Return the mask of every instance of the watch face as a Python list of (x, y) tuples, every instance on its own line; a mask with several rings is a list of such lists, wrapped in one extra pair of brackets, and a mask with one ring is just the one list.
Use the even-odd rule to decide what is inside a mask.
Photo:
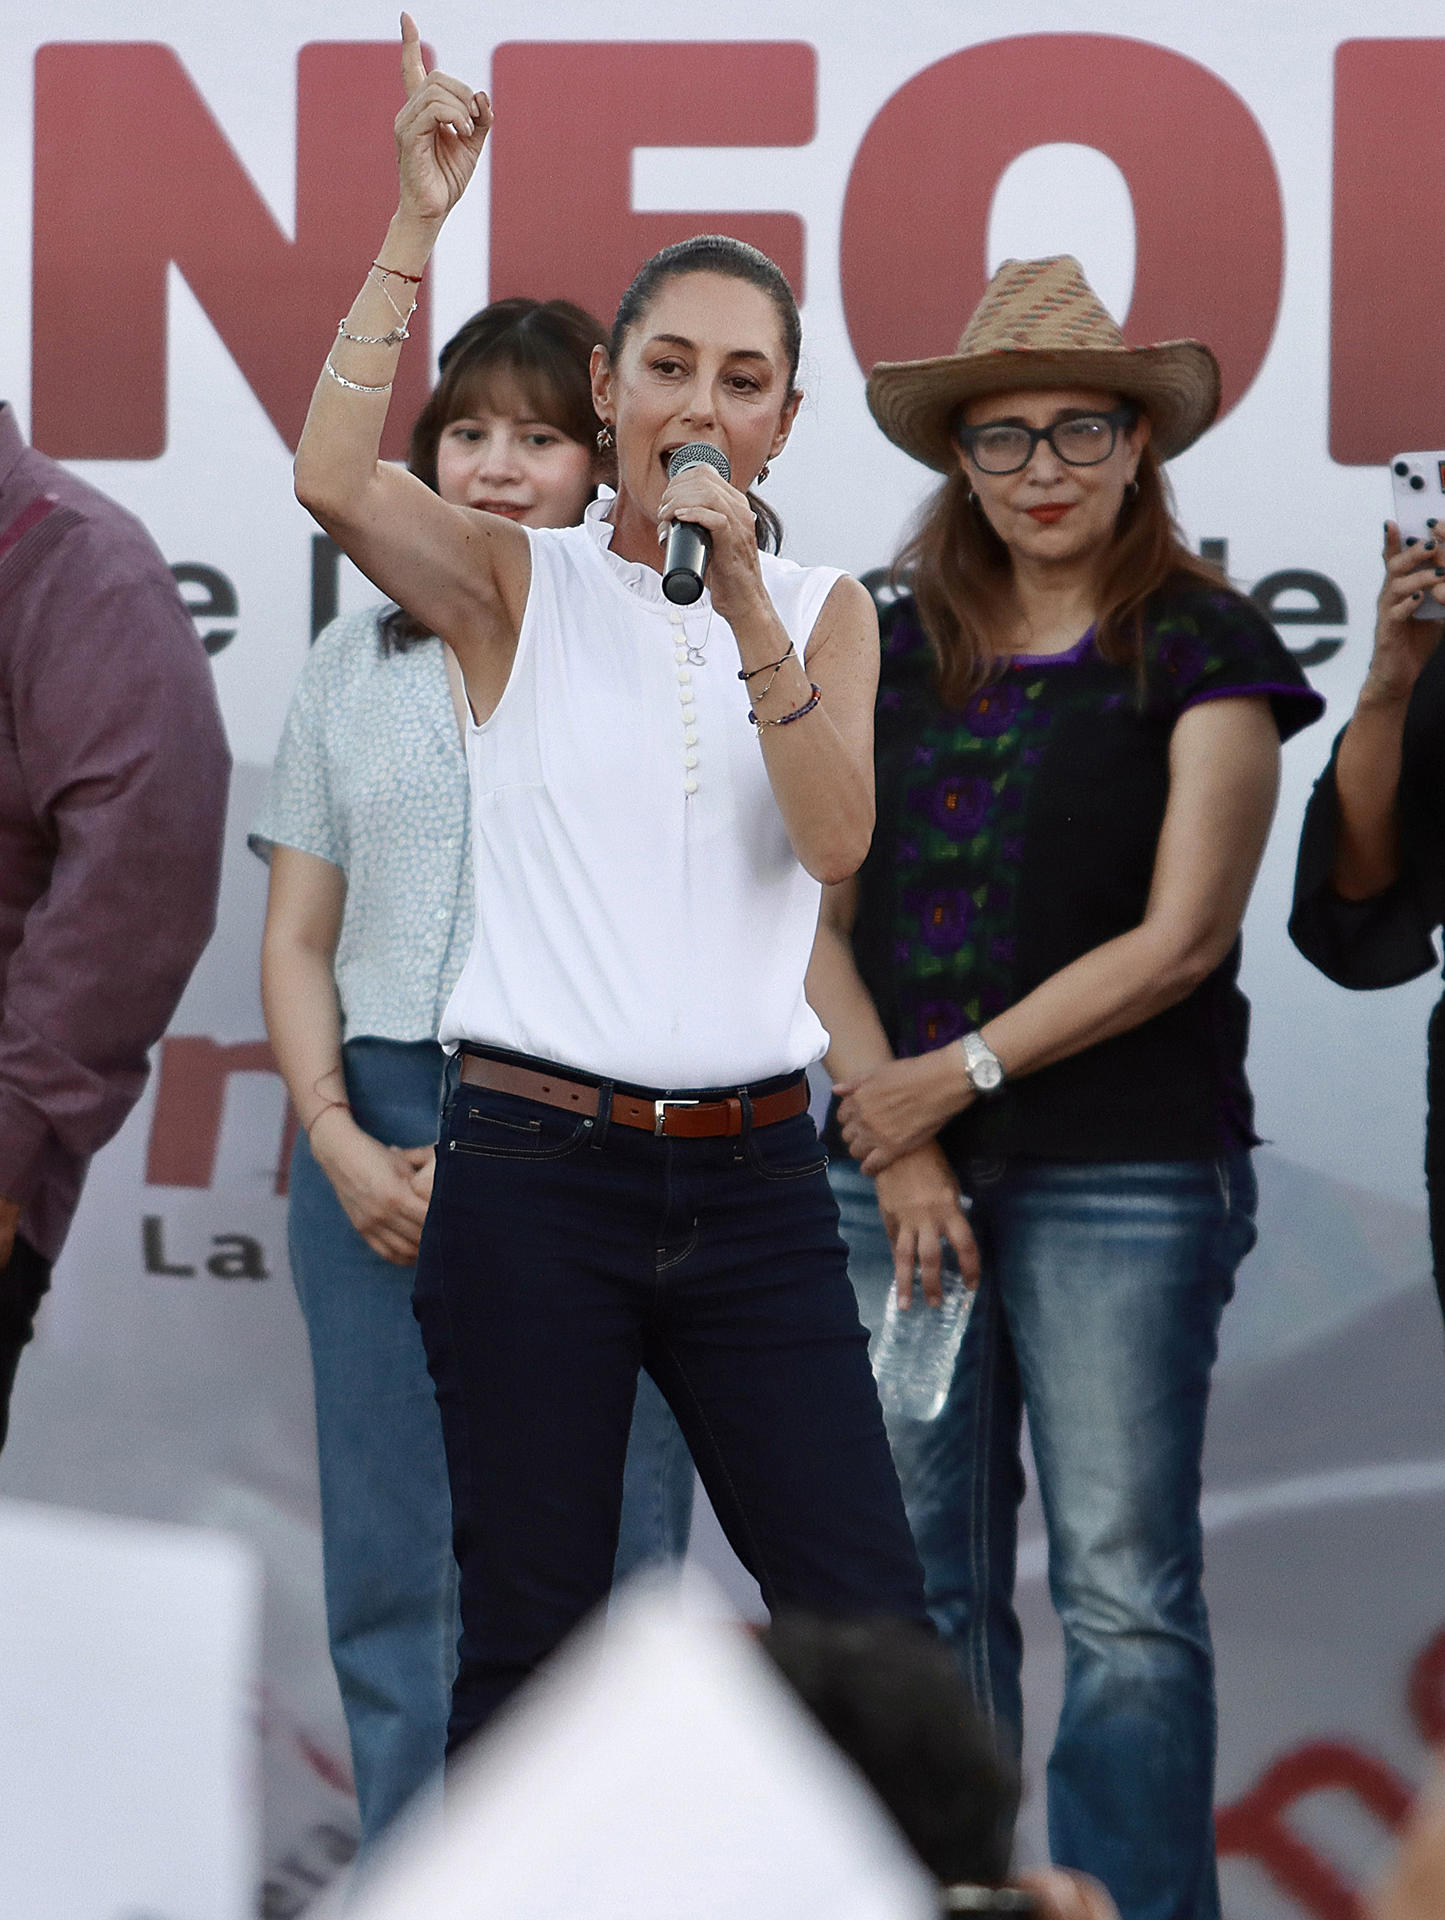
[(993, 1056), (977, 1060), (971, 1065), (969, 1076), (976, 1090), (982, 1093), (989, 1093), (997, 1090), (1002, 1085), (1003, 1075), (999, 1062)]

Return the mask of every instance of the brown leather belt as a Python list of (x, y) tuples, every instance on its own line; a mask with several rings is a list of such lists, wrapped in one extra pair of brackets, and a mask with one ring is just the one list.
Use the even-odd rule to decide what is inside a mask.
[[(738, 1136), (743, 1130), (743, 1100), (737, 1095), (706, 1099), (666, 1096), (644, 1098), (613, 1088), (609, 1120), (662, 1137), (703, 1138)], [(591, 1117), (599, 1112), (599, 1087), (471, 1053), (462, 1054), (460, 1081)], [(778, 1090), (749, 1097), (752, 1126), (762, 1127), (795, 1117), (808, 1109), (809, 1097), (806, 1079), (801, 1074), (795, 1082)]]

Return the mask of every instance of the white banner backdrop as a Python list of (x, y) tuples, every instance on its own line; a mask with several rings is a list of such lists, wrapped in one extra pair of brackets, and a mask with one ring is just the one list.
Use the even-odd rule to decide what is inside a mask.
[[(1136, 0), (1033, 0), (994, 17), (920, 0), (905, 15), (860, 1), (734, 0), (722, 41), (685, 40), (675, 8), (633, 0), (623, 42), (576, 0), (492, 12), (436, 0), (421, 25), (445, 66), (497, 94), (495, 150), (441, 241), (429, 298), (431, 351), (489, 295), (523, 290), (609, 302), (646, 250), (720, 224), (771, 244), (803, 282), (807, 405), (770, 487), (795, 557), (867, 570), (886, 563), (929, 478), (879, 437), (863, 408), (861, 360), (948, 350), (988, 271), (1004, 256), (1072, 250), (1137, 339), (1196, 332), (1220, 346), (1231, 410), (1173, 470), (1184, 526), (1272, 609), (1332, 708), (1329, 721), (1288, 746), (1279, 820), (1247, 923), (1245, 983), (1256, 1008), (1251, 1070), (1264, 1134), (1262, 1236), (1226, 1325), (1212, 1425), (1206, 1517), (1221, 1686), (1220, 1838), (1232, 1917), (1348, 1916), (1445, 1726), (1445, 1458), (1440, 1325), (1429, 1286), (1420, 1160), (1427, 981), (1386, 996), (1346, 996), (1307, 968), (1283, 932), (1296, 834), (1306, 794), (1365, 669), (1391, 451), (1445, 444), (1445, 268), (1421, 235), (1445, 168), (1418, 131), (1445, 111), (1445, 47), (1402, 0), (1321, 0), (1311, 9), (1221, 0), (1183, 15)], [(192, 0), (71, 0), (44, 23), (13, 8), (0, 19), (0, 247), (33, 300), (0, 335), (0, 385), (38, 442), (142, 515), (174, 566), (210, 647), (237, 765), (220, 929), (181, 1007), (145, 1100), (97, 1164), (21, 1379), (0, 1491), (236, 1530), (266, 1556), (267, 1916), (296, 1914), (347, 1853), (353, 1831), (339, 1711), (324, 1653), (307, 1358), (284, 1255), (283, 1090), (268, 1064), (255, 977), (264, 877), (243, 841), (315, 621), (372, 595), (317, 539), (289, 490), (289, 452), (313, 372), (389, 213), (393, 14), (269, 0), (219, 13)], [(1034, 1513), (1021, 1562), (1034, 1781), (1056, 1700), (1059, 1664)], [(416, 327), (399, 412), (423, 391), (427, 344)], [(1034, 1788), (1023, 1843), (1041, 1852), (1041, 1794)]]

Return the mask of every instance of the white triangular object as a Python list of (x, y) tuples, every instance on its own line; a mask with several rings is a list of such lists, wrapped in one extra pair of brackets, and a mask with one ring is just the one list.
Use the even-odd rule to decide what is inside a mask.
[(713, 1590), (691, 1575), (681, 1588), (638, 1583), (613, 1603), (609, 1618), (583, 1629), (452, 1774), (445, 1813), (418, 1821), (401, 1837), (346, 1909), (349, 1920), (810, 1920), (934, 1920), (931, 1884), (865, 1783), (813, 1725)]

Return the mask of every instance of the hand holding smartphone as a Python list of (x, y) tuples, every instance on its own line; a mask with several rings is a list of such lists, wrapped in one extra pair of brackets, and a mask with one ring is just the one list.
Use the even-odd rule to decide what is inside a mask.
[[(1445, 554), (1445, 451), (1399, 453), (1390, 463), (1394, 502), (1394, 517), (1399, 527), (1402, 544), (1407, 546), (1437, 539), (1441, 541), (1440, 553)], [(1445, 606), (1427, 593), (1410, 617), (1423, 621), (1445, 622)]]

